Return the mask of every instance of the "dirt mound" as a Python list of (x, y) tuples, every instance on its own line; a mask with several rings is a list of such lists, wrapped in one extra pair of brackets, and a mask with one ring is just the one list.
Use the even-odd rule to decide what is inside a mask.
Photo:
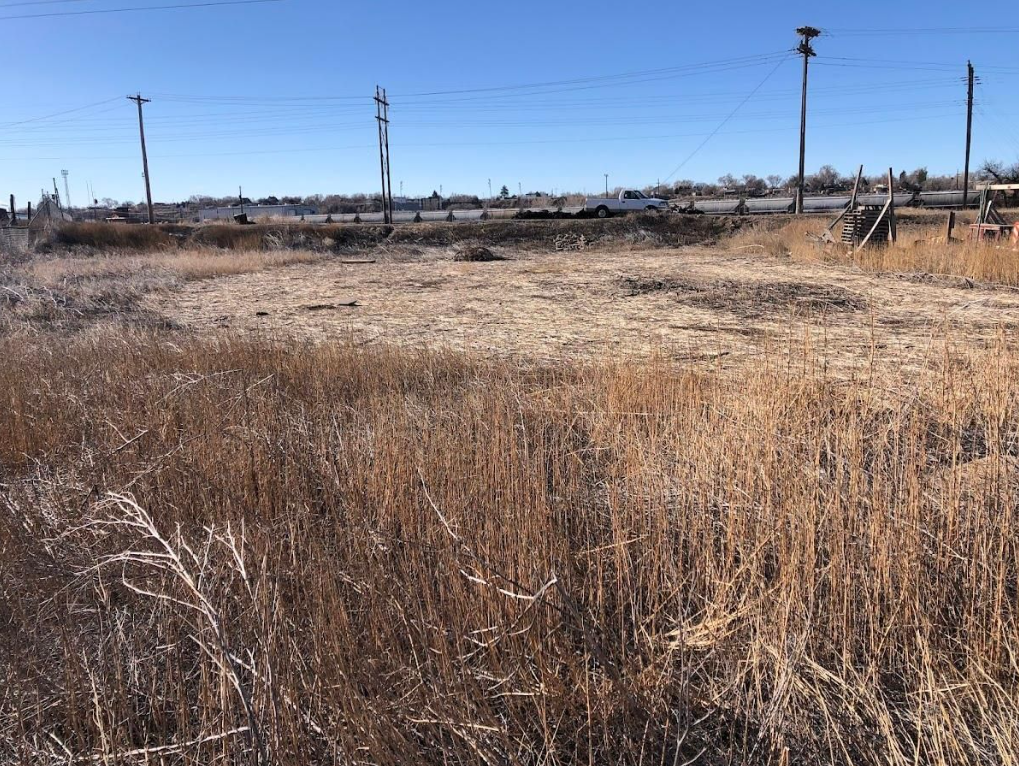
[(624, 277), (618, 281), (629, 297), (658, 293), (664, 293), (674, 296), (681, 302), (754, 319), (779, 310), (802, 309), (811, 312), (856, 312), (866, 308), (868, 301), (858, 294), (836, 285), (789, 282), (747, 282), (735, 280), (720, 280), (704, 281), (667, 277)]
[(463, 262), (489, 262), (506, 260), (505, 258), (494, 253), (486, 247), (475, 243), (461, 243), (453, 247), (453, 260)]

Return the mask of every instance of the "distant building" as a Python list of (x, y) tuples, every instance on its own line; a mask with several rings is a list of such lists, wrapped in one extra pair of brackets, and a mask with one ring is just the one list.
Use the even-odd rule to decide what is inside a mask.
[(236, 216), (243, 213), (250, 219), (273, 217), (287, 218), (318, 214), (317, 207), (299, 204), (293, 205), (279, 205), (251, 205), (210, 208), (199, 210), (199, 221), (222, 220), (231, 220)]
[(423, 199), (415, 199), (404, 197), (393, 197), (393, 208), (397, 211), (419, 211), (424, 209)]

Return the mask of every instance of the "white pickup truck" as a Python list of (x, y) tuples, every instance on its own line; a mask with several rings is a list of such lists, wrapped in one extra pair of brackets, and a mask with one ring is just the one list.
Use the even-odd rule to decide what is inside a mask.
[(589, 198), (585, 200), (584, 211), (596, 214), (600, 218), (606, 218), (613, 214), (643, 211), (668, 212), (670, 208), (667, 201), (655, 198), (651, 198), (636, 190), (622, 190), (617, 197), (603, 198)]

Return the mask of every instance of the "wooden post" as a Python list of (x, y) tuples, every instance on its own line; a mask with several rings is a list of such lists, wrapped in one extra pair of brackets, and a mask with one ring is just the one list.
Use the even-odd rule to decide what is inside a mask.
[(955, 211), (949, 211), (948, 216), (946, 230), (946, 243), (951, 242), (952, 236), (956, 221), (956, 215)]
[[(849, 213), (853, 212), (857, 205), (859, 189), (862, 179), (863, 169), (864, 165), (860, 165), (857, 174), (851, 199), (848, 205), (829, 225), (826, 230), (825, 234), (829, 236), (838, 223)], [(823, 234), (821, 239), (829, 240)]]
[(864, 166), (861, 164), (859, 167), (857, 176), (855, 181), (850, 204), (850, 209), (854, 209), (857, 203), (859, 188), (861, 183)]
[(893, 169), (889, 167), (888, 176), (888, 198), (887, 209), (889, 216), (889, 237), (891, 242), (894, 243), (897, 241), (897, 235), (895, 214), (894, 205), (894, 180)]

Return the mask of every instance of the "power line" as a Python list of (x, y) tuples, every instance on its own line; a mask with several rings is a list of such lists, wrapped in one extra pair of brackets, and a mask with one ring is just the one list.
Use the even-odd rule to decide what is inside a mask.
[(21, 0), (17, 2), (4, 3), (0, 4), (0, 10), (14, 7), (25, 6), (33, 6), (59, 4), (63, 4), (77, 2), (93, 2), (96, 0)]
[(365, 104), (371, 103), (372, 99), (368, 97), (351, 95), (301, 96), (267, 96), (263, 95), (253, 96), (194, 95), (153, 93), (162, 101), (194, 103), (221, 102), (225, 104), (236, 105), (287, 105), (281, 102), (313, 102), (347, 100), (361, 102)]
[(119, 101), (119, 97), (109, 99), (91, 104), (42, 116), (14, 122), (0, 124), (4, 128), (17, 126), (45, 120), (55, 117), (82, 111), (111, 103), (114, 101)]
[(1019, 29), (1013, 28), (989, 27), (933, 27), (931, 28), (877, 28), (867, 29), (827, 28), (822, 31), (827, 35), (841, 37), (924, 35), (938, 35), (942, 34), (957, 35), (998, 34), (1014, 34), (1019, 33)]
[(596, 83), (613, 80), (648, 76), (658, 74), (669, 74), (706, 69), (711, 70), (718, 66), (747, 65), (755, 65), (789, 55), (789, 51), (777, 51), (773, 53), (766, 53), (748, 56), (667, 67), (585, 77), (577, 77), (570, 79), (563, 79), (509, 86), (497, 86), (486, 88), (472, 88), (449, 91), (432, 91), (424, 93), (396, 94), (393, 98), (400, 99), (422, 98), (433, 96), (454, 96), (466, 94), (495, 93), (507, 91), (518, 91)]
[[(441, 148), (522, 146), (556, 144), (650, 141), (669, 141), (679, 138), (693, 138), (708, 135), (702, 132), (694, 133), (644, 135), (624, 135), (592, 138), (584, 135), (557, 139), (538, 139), (503, 141), (410, 142), (401, 144), (401, 148)], [(222, 152), (167, 154), (153, 153), (154, 158), (162, 159), (312, 153), (370, 149), (377, 148), (377, 143), (356, 145), (294, 148), (267, 150), (249, 150), (229, 152)], [(914, 123), (932, 120), (941, 120), (947, 116), (955, 116), (955, 112), (934, 114), (923, 117), (912, 116), (896, 118), (834, 123), (818, 123), (814, 127), (835, 129), (895, 123)], [(73, 160), (87, 161), (112, 160), (131, 160), (134, 156), (76, 156), (60, 155), (48, 157), (30, 157), (0, 158), (0, 161), (46, 161)], [(722, 135), (765, 135), (788, 132), (787, 126), (762, 129), (728, 131)], [(116, 141), (119, 145), (125, 141)], [(231, 134), (235, 140), (236, 134)]]
[(175, 4), (156, 6), (140, 6), (106, 9), (100, 9), (77, 11), (63, 11), (9, 16), (0, 16), (0, 20), (10, 20), (78, 16), (135, 12), (146, 11), (217, 7), (285, 2), (288, 0), (211, 0), (207, 2), (184, 4)]
[(670, 180), (695, 156), (701, 151), (714, 136), (718, 134), (725, 125), (734, 117), (741, 107), (751, 100), (756, 93), (763, 87), (785, 62), (789, 58), (783, 58), (747, 96), (719, 124), (665, 179), (666, 183)]

